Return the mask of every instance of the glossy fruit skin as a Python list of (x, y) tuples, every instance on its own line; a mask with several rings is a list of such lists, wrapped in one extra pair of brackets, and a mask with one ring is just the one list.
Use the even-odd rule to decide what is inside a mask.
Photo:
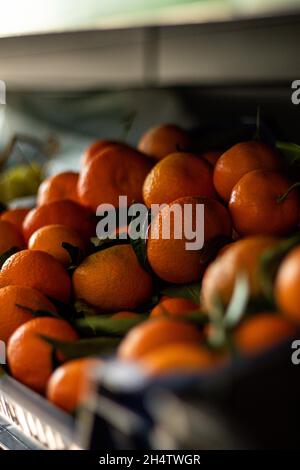
[(300, 249), (299, 245), (289, 252), (280, 265), (275, 282), (275, 296), (277, 304), (284, 315), (297, 323), (300, 323)]
[(199, 311), (199, 306), (192, 301), (187, 299), (181, 298), (172, 298), (163, 300), (156, 305), (151, 311), (150, 317), (155, 317), (167, 316), (171, 317), (184, 317), (189, 314), (195, 311)]
[(41, 317), (32, 319), (18, 328), (9, 339), (7, 350), (7, 358), (10, 371), (14, 378), (39, 393), (44, 394), (46, 389), (47, 383), (53, 369), (52, 360), (52, 347), (38, 336), (43, 335), (62, 341), (76, 341), (78, 336), (74, 329), (64, 320), (48, 317)]
[(263, 253), (268, 249), (276, 246), (278, 240), (274, 237), (260, 235), (246, 238), (237, 241), (229, 245), (225, 252), (217, 257), (208, 267), (205, 272), (202, 280), (201, 299), (200, 304), (204, 311), (208, 313), (212, 312), (214, 308), (214, 300), (217, 295), (225, 306), (228, 304), (232, 295), (236, 279), (239, 273), (243, 273), (247, 275), (250, 289), (250, 295), (253, 299), (261, 293), (258, 272), (259, 262)]
[(119, 207), (119, 196), (127, 196), (129, 206), (133, 201), (138, 202), (142, 202), (142, 188), (144, 180), (151, 168), (153, 164), (151, 160), (139, 152), (133, 149), (118, 146), (108, 148), (92, 159), (83, 169), (80, 175), (78, 186), (78, 192), (81, 203), (95, 212), (100, 204), (111, 204), (115, 207)]
[(155, 165), (145, 179), (143, 187), (143, 196), (145, 204), (149, 207), (153, 204), (160, 204), (169, 203), (181, 197), (191, 196), (208, 197), (215, 197), (216, 193), (213, 184), (213, 175), (211, 166), (204, 160), (191, 153), (174, 153), (169, 155)]
[(37, 195), (37, 206), (42, 205), (51, 202), (66, 199), (72, 200), (78, 203), (77, 187), (79, 174), (76, 172), (65, 172), (59, 173), (45, 179), (39, 187)]
[(93, 158), (101, 153), (108, 148), (115, 147), (122, 147), (131, 148), (127, 144), (113, 140), (99, 139), (101, 140), (97, 140), (90, 145), (85, 151), (82, 157), (81, 161), (83, 166), (84, 166), (90, 163), (90, 162)]
[(25, 246), (24, 240), (22, 234), (14, 224), (10, 222), (4, 220), (0, 220), (0, 254), (4, 253), (13, 247), (21, 249)]
[(56, 312), (55, 306), (41, 293), (38, 290), (22, 286), (11, 285), (0, 288), (0, 340), (6, 342), (18, 327), (25, 323), (33, 318), (33, 315), (25, 308), (28, 308), (34, 311), (41, 310), (43, 311)]
[(225, 201), (229, 201), (233, 188), (238, 181), (247, 173), (253, 170), (262, 168), (268, 170), (280, 170), (281, 164), (278, 155), (274, 149), (261, 142), (255, 141), (248, 141), (246, 142), (238, 143), (222, 154), (215, 165), (214, 174), (214, 184), (218, 193)]
[[(177, 205), (183, 208), (185, 204), (191, 204), (192, 208), (192, 213), (193, 229), (195, 229), (196, 213), (196, 208), (197, 204), (204, 204), (204, 240), (205, 242), (219, 235), (231, 236), (231, 223), (229, 215), (225, 207), (220, 203), (214, 199), (206, 198), (186, 197), (177, 200), (162, 209), (152, 222), (148, 233), (147, 250), (147, 255), (149, 263), (154, 272), (162, 279), (168, 282), (177, 284), (195, 282), (199, 281), (204, 267), (200, 264), (201, 250), (186, 250), (186, 238), (178, 239), (174, 239), (174, 219), (172, 215), (173, 206)], [(171, 219), (170, 239), (163, 238), (163, 234), (164, 224), (167, 224)]]
[(71, 283), (68, 273), (57, 260), (47, 253), (36, 250), (22, 250), (9, 257), (4, 263), (0, 272), (0, 287), (5, 287), (11, 285), (17, 285), (34, 288), (41, 292), (46, 296), (67, 303), (70, 297)]
[(141, 267), (131, 245), (118, 245), (95, 253), (87, 257), (76, 269), (73, 276), (73, 287), (76, 298), (82, 299), (89, 304), (99, 308), (99, 310), (117, 312), (123, 310), (131, 310), (146, 302), (151, 297), (153, 286), (151, 276)]
[(250, 172), (244, 175), (233, 188), (230, 199), (229, 208), (235, 230), (241, 235), (245, 236), (258, 234), (281, 235), (288, 234), (292, 229), (296, 227), (299, 219), (300, 201), (297, 191), (292, 191), (283, 202), (278, 202), (278, 197), (282, 196), (288, 190), (292, 183), (279, 173), (271, 171), (259, 169)]
[(132, 328), (122, 341), (118, 349), (118, 355), (121, 360), (138, 360), (147, 354), (165, 345), (169, 345), (173, 343), (179, 343), (198, 344), (202, 338), (201, 332), (193, 325), (187, 322), (173, 319), (163, 318), (155, 318), (144, 322)]
[(244, 355), (251, 355), (260, 353), (275, 346), (281, 342), (285, 341), (289, 338), (295, 337), (297, 331), (294, 325), (285, 318), (277, 314), (266, 312), (255, 314), (252, 318), (247, 319), (239, 326), (237, 328), (234, 334), (234, 342), (238, 352)]
[(48, 203), (31, 210), (25, 218), (23, 224), (23, 233), (24, 237), (27, 242), (32, 234), (37, 230), (47, 225), (58, 224), (67, 226), (77, 231), (86, 239), (90, 238), (91, 236), (95, 234), (95, 225), (94, 215), (89, 211), (76, 202), (66, 199), (64, 200), (56, 201)]
[(0, 218), (0, 220), (8, 221), (16, 226), (20, 233), (22, 233), (22, 227), (24, 219), (30, 210), (31, 209), (23, 208), (17, 208), (13, 209), (9, 209), (1, 213)]
[(103, 365), (101, 359), (91, 358), (82, 358), (80, 359), (75, 359), (67, 362), (56, 369), (52, 374), (47, 384), (47, 390), (46, 394), (49, 401), (50, 401), (63, 410), (71, 413), (74, 412), (84, 398), (88, 387), (88, 374), (93, 367), (99, 366)]
[(158, 376), (168, 374), (186, 374), (207, 372), (214, 369), (218, 364), (216, 356), (211, 352), (200, 345), (183, 343), (176, 343), (166, 344), (150, 352), (141, 358), (139, 364), (145, 372), (153, 376)]
[(156, 160), (160, 160), (172, 153), (180, 151), (189, 151), (192, 146), (192, 142), (187, 132), (186, 132), (178, 126), (170, 124), (165, 124), (151, 128), (143, 134), (138, 144), (138, 149), (142, 152)]
[(62, 243), (64, 242), (68, 243), (84, 252), (86, 247), (86, 244), (82, 236), (74, 230), (64, 225), (55, 224), (42, 227), (33, 233), (29, 239), (28, 244), (28, 248), (32, 250), (38, 250), (47, 252), (60, 262), (64, 266), (68, 267), (71, 263), (71, 259), (66, 249), (62, 247)]

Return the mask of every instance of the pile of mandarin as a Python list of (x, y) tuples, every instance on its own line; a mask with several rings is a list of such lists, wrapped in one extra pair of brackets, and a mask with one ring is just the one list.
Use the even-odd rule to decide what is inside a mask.
[[(298, 235), (300, 201), (296, 182), (283, 157), (276, 149), (256, 140), (238, 143), (224, 151), (213, 150), (200, 153), (195, 150), (193, 140), (187, 132), (175, 125), (163, 125), (146, 131), (135, 148), (118, 141), (98, 140), (88, 147), (82, 157), (80, 173), (66, 172), (49, 177), (39, 187), (36, 205), (33, 209), (8, 209), (0, 215), (0, 249), (2, 264), (0, 275), (0, 340), (7, 342), (7, 370), (14, 378), (69, 412), (75, 409), (86, 392), (88, 371), (94, 364), (101, 368), (107, 356), (102, 347), (106, 340), (115, 346), (113, 352), (120, 360), (136, 363), (144, 373), (153, 376), (175, 373), (208, 373), (228, 364), (232, 354), (246, 356), (260, 353), (296, 336), (300, 318), (300, 241)], [(124, 195), (131, 201), (144, 203), (149, 209), (154, 204), (165, 204), (152, 222), (148, 238), (139, 245), (143, 249), (142, 257), (138, 255), (135, 243), (128, 238), (92, 243), (96, 236), (96, 209), (103, 202), (118, 206), (120, 195)], [(186, 250), (186, 238), (162, 237), (163, 220), (169, 217), (174, 204), (196, 208), (197, 204), (204, 204), (204, 247), (197, 250)], [(126, 226), (119, 229), (119, 233), (129, 231)], [(92, 347), (82, 348), (83, 340)], [(61, 345), (72, 345), (66, 350)]]

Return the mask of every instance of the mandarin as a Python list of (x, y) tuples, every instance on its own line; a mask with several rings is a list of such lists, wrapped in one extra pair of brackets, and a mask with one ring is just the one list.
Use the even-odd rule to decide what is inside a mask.
[(299, 196), (297, 191), (290, 192), (284, 200), (280, 201), (280, 196), (284, 195), (292, 184), (283, 176), (276, 172), (260, 169), (246, 173), (237, 183), (232, 190), (229, 204), (229, 208), (235, 230), (241, 235), (245, 236), (259, 234), (283, 235), (288, 233), (297, 226), (299, 216), (300, 204)]
[(178, 317), (185, 316), (195, 311), (199, 311), (199, 306), (192, 301), (188, 299), (180, 298), (175, 298), (171, 298), (165, 299), (159, 302), (151, 311), (150, 316), (152, 317), (163, 316)]
[(132, 328), (119, 345), (118, 352), (118, 356), (124, 360), (138, 360), (150, 352), (155, 350), (163, 346), (178, 342), (191, 344), (198, 344), (202, 338), (202, 334), (195, 326), (190, 323), (182, 321), (178, 319), (174, 319), (163, 317), (148, 320)]
[(4, 220), (9, 222), (15, 225), (22, 234), (22, 227), (24, 219), (30, 210), (31, 209), (23, 208), (12, 208), (14, 209), (9, 209), (2, 212), (0, 216), (0, 220)]
[(38, 229), (47, 225), (60, 224), (71, 228), (78, 232), (86, 239), (90, 238), (95, 232), (95, 222), (93, 214), (79, 204), (70, 200), (66, 199), (48, 203), (31, 210), (25, 218), (23, 224), (23, 233), (26, 241), (28, 241), (31, 235)]
[(43, 394), (45, 392), (48, 380), (53, 370), (52, 357), (53, 347), (38, 336), (42, 335), (47, 336), (60, 341), (74, 341), (78, 339), (76, 331), (65, 321), (60, 319), (49, 317), (41, 317), (32, 319), (18, 328), (12, 335), (9, 340), (7, 348), (7, 356), (9, 368), (12, 376), (24, 384), (36, 391)]
[(71, 228), (64, 225), (53, 224), (42, 227), (33, 233), (29, 239), (28, 244), (28, 248), (32, 250), (39, 250), (47, 252), (59, 261), (62, 265), (67, 266), (72, 262), (69, 254), (65, 248), (63, 248), (62, 243), (65, 242), (79, 249), (83, 252), (85, 251), (86, 245), (85, 241), (80, 234)]
[(213, 173), (210, 165), (204, 160), (191, 153), (174, 153), (169, 155), (155, 165), (145, 179), (143, 187), (143, 196), (145, 204), (149, 207), (153, 204), (158, 204), (169, 203), (181, 197), (191, 196), (208, 197), (213, 197), (216, 195), (213, 183)]
[(274, 291), (277, 304), (280, 309), (285, 316), (298, 323), (300, 323), (300, 246), (297, 246), (290, 251), (283, 260), (279, 267), (275, 281), (275, 291)]
[(16, 226), (12, 223), (5, 220), (0, 220), (0, 254), (5, 252), (14, 247), (21, 249), (25, 246), (24, 240), (22, 234)]
[(266, 312), (262, 312), (244, 321), (236, 330), (233, 337), (236, 348), (241, 353), (245, 355), (250, 355), (262, 352), (295, 335), (296, 329), (294, 325), (286, 319), (277, 314)]
[(71, 282), (67, 272), (64, 268), (54, 257), (43, 251), (33, 250), (22, 250), (9, 257), (4, 263), (0, 272), (0, 287), (5, 287), (11, 285), (18, 285), (37, 289), (45, 295), (62, 302), (68, 302), (70, 296)]
[(269, 170), (276, 170), (280, 168), (280, 161), (278, 155), (274, 149), (261, 142), (255, 141), (247, 141), (235, 145), (220, 156), (214, 168), (214, 184), (218, 193), (225, 201), (229, 201), (233, 187), (241, 178), (245, 174), (253, 170), (262, 168)]
[(56, 174), (44, 180), (39, 187), (37, 195), (37, 206), (42, 205), (51, 202), (66, 199), (72, 200), (78, 203), (77, 188), (79, 173), (69, 171)]
[[(183, 232), (181, 238), (174, 238), (179, 229), (184, 232), (183, 228), (189, 223), (194, 232), (197, 227), (198, 236), (204, 230), (204, 242), (220, 235), (225, 235), (230, 236), (231, 232), (231, 223), (229, 215), (225, 207), (216, 200), (208, 198), (186, 197), (179, 199), (164, 207), (153, 220), (149, 229), (147, 245), (147, 254), (149, 263), (154, 272), (162, 279), (168, 282), (175, 283), (186, 283), (199, 281), (204, 268), (201, 262), (201, 250), (187, 249), (186, 244), (191, 241), (186, 238)], [(196, 227), (197, 207), (200, 204), (204, 204), (204, 228), (202, 221), (200, 226)], [(184, 211), (187, 204), (191, 209), (190, 214), (184, 212), (182, 220), (175, 219), (173, 210)], [(165, 227), (170, 227), (170, 237), (164, 237)], [(181, 227), (177, 226), (181, 223)]]
[(182, 129), (178, 126), (170, 124), (166, 124), (151, 128), (144, 133), (140, 139), (138, 145), (138, 149), (142, 152), (157, 160), (161, 159), (172, 153), (179, 151), (186, 151), (190, 150), (192, 143), (191, 139), (187, 132)]
[(89, 304), (105, 311), (115, 311), (135, 309), (140, 305), (144, 303), (151, 297), (153, 286), (151, 277), (140, 265), (131, 245), (117, 245), (95, 253), (87, 257), (76, 269), (73, 276), (73, 286), (75, 295), (78, 299), (82, 299)]
[(99, 359), (93, 358), (82, 358), (72, 360), (62, 365), (55, 370), (50, 377), (47, 386), (46, 397), (53, 403), (60, 408), (71, 413), (78, 407), (85, 396), (88, 389), (89, 379), (89, 371), (98, 365), (101, 366), (103, 362)]
[(279, 242), (275, 237), (262, 236), (254, 236), (239, 240), (229, 245), (223, 253), (216, 258), (208, 267), (205, 272), (202, 280), (201, 297), (201, 306), (208, 314), (214, 310), (216, 298), (219, 298), (225, 306), (228, 304), (231, 298), (235, 284), (238, 275), (246, 273), (249, 284), (251, 298), (255, 298), (261, 293), (261, 289), (258, 274), (260, 260), (262, 255), (266, 250), (275, 246)]
[(5, 287), (0, 288), (0, 340), (7, 342), (9, 338), (19, 326), (33, 318), (33, 314), (32, 313), (38, 310), (47, 311), (55, 313), (57, 308), (41, 293), (38, 290), (28, 287), (14, 285), (10, 285)]
[(117, 208), (119, 205), (119, 196), (127, 196), (129, 206), (133, 201), (138, 202), (142, 202), (142, 187), (145, 178), (152, 166), (151, 160), (134, 149), (119, 146), (108, 148), (93, 158), (83, 169), (80, 176), (78, 184), (78, 192), (81, 203), (96, 212), (99, 205), (104, 203), (111, 204)]

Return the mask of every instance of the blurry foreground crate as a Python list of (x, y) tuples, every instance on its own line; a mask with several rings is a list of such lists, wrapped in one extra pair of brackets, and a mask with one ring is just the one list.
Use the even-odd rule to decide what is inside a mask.
[(196, 450), (233, 449), (298, 449), (300, 436), (299, 426), (300, 418), (300, 366), (294, 365), (291, 360), (291, 341), (270, 351), (259, 356), (247, 359), (238, 358), (229, 366), (205, 375), (176, 375), (154, 380), (150, 380), (142, 376), (139, 370), (127, 368), (123, 363), (113, 362), (103, 371), (99, 371), (98, 389), (82, 411), (80, 439), (86, 448), (101, 449), (109, 448), (122, 449), (192, 449)]
[(48, 402), (43, 398), (16, 381), (7, 375), (0, 376), (0, 447), (17, 450), (28, 449), (38, 449), (65, 450), (74, 447), (73, 439), (74, 431), (74, 421), (72, 417), (62, 412)]

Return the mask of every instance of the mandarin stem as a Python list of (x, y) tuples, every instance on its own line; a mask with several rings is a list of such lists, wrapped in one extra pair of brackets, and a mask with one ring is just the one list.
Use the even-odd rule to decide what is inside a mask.
[(300, 186), (300, 182), (297, 182), (295, 183), (289, 187), (289, 189), (283, 194), (277, 197), (277, 201), (278, 203), (282, 203), (290, 193), (292, 191), (298, 187)]

